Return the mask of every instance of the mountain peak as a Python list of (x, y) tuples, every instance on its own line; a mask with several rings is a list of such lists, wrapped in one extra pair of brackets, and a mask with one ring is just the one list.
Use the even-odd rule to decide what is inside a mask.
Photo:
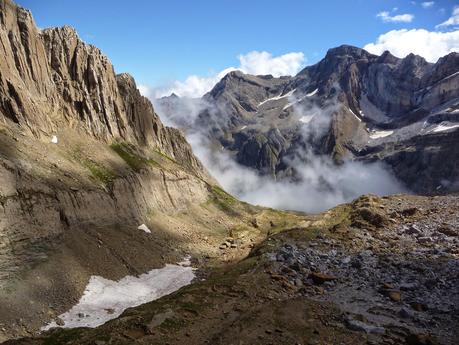
[(386, 50), (378, 59), (377, 61), (380, 63), (395, 64), (399, 61), (400, 61), (400, 59), (391, 54), (390, 51)]
[(346, 56), (344, 55), (351, 56), (357, 58), (367, 57), (371, 55), (371, 54), (364, 50), (364, 49), (349, 45), (342, 45), (337, 47), (329, 49), (327, 52), (325, 59), (332, 57), (339, 56)]

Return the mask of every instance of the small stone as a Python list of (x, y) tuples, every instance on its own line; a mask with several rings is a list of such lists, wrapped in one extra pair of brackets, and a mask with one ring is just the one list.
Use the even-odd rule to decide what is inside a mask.
[(407, 234), (412, 235), (416, 235), (421, 234), (421, 232), (417, 226), (416, 225), (412, 225), (404, 232)]
[(399, 315), (404, 318), (411, 318), (413, 315), (413, 313), (409, 310), (406, 308), (401, 308), (400, 312), (399, 310)]
[(416, 208), (408, 208), (403, 210), (402, 209), (401, 214), (404, 216), (411, 216), (415, 215), (418, 211), (418, 209)]
[(62, 319), (58, 317), (56, 320), (56, 324), (59, 326), (64, 326), (65, 324), (65, 323)]
[(422, 312), (426, 311), (428, 309), (426, 305), (418, 302), (415, 302), (411, 304), (411, 306), (415, 311)]
[(456, 231), (449, 227), (450, 226), (443, 225), (437, 229), (437, 232), (439, 232), (447, 236), (454, 237), (459, 236), (459, 232)]
[(392, 284), (385, 282), (382, 284), (382, 288), (385, 289), (393, 289), (394, 287)]
[(365, 323), (361, 321), (351, 319), (347, 321), (347, 325), (349, 329), (356, 331), (365, 332), (365, 333), (374, 334), (384, 334), (386, 330), (382, 327), (370, 325)]
[(310, 278), (317, 284), (321, 284), (328, 281), (332, 281), (337, 279), (337, 278), (328, 274), (324, 273), (316, 272), (312, 272), (311, 274), (310, 272), (309, 278)]
[(418, 285), (417, 283), (404, 283), (399, 285), (400, 290), (405, 291), (412, 291), (417, 289)]
[(320, 295), (323, 295), (325, 293), (325, 289), (322, 287), (316, 287), (318, 286), (314, 287), (315, 292)]
[(426, 334), (411, 334), (407, 336), (405, 340), (407, 345), (434, 345), (435, 341), (432, 339), (430, 335)]
[(388, 295), (391, 300), (396, 302), (400, 302), (402, 297), (400, 291), (390, 291)]
[(418, 242), (423, 244), (427, 243), (431, 243), (432, 242), (432, 238), (430, 237), (419, 237), (417, 240)]

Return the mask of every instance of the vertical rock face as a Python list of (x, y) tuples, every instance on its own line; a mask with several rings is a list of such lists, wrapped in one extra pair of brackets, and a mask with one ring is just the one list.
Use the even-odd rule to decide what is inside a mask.
[[(174, 219), (176, 213), (188, 211), (192, 203), (196, 208), (209, 200), (209, 184), (213, 182), (193, 153), (181, 132), (163, 125), (149, 100), (141, 96), (132, 77), (127, 74), (116, 75), (110, 61), (95, 47), (81, 41), (74, 29), (67, 27), (38, 30), (30, 12), (8, 0), (0, 0), (0, 287), (0, 325), (10, 325), (9, 334), (16, 334), (13, 321), (23, 316), (29, 299), (36, 302), (27, 312), (34, 327), (40, 327), (41, 307), (63, 300), (53, 291), (35, 295), (35, 280), (27, 275), (35, 274), (52, 285), (57, 284), (76, 294), (76, 286), (100, 268), (99, 274), (109, 274), (111, 269), (121, 271), (126, 268), (141, 272), (164, 260), (159, 258), (170, 248), (158, 244), (158, 237), (139, 239), (137, 225), (151, 222), (153, 211)], [(11, 297), (3, 286), (16, 283), (25, 298)], [(86, 263), (64, 268), (55, 257), (65, 252), (65, 259)], [(92, 254), (102, 255), (102, 262), (90, 258)], [(171, 241), (172, 236), (165, 234), (163, 242)], [(4, 340), (5, 333), (0, 330), (0, 342)], [(96, 251), (86, 250), (95, 244)], [(82, 273), (83, 280), (74, 278)], [(95, 241), (93, 232), (99, 232)], [(47, 264), (53, 271), (47, 271)]]
[(67, 26), (42, 30), (38, 30), (29, 11), (17, 6), (11, 0), (0, 0), (0, 53), (2, 57), (0, 64), (0, 117), (18, 124), (36, 136), (49, 135), (59, 128), (68, 127), (80, 129), (98, 139), (105, 141), (122, 140), (143, 147), (156, 149), (197, 170), (203, 169), (179, 132), (164, 127), (147, 99), (140, 95), (133, 78), (127, 74), (115, 75), (114, 68), (108, 59), (99, 49), (80, 40), (74, 29)]

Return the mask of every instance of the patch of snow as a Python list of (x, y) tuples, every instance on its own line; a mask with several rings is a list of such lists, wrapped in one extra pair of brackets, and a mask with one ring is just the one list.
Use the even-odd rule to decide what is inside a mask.
[(363, 111), (361, 110), (359, 110), (359, 115), (360, 113), (361, 117), (364, 117), (365, 115)]
[[(98, 276), (92, 276), (79, 302), (67, 312), (58, 317), (65, 323), (61, 327), (65, 328), (88, 327), (97, 327), (112, 319), (117, 318), (124, 310), (152, 301), (176, 291), (182, 287), (190, 284), (195, 276), (194, 270), (190, 265), (190, 259), (189, 257), (177, 265), (167, 264), (164, 268), (158, 269), (154, 269), (147, 273), (143, 274), (138, 277), (131, 276), (127, 276), (118, 281), (114, 281)], [(40, 329), (44, 331), (54, 327), (59, 327), (54, 320)]]
[(56, 135), (53, 135), (51, 141), (51, 143), (56, 144), (58, 143), (58, 139)]
[(436, 83), (438, 83), (445, 80), (449, 79), (459, 74), (459, 70), (458, 72), (456, 72), (445, 77), (439, 81)]
[(286, 94), (285, 95), (279, 94), (279, 96), (277, 96), (267, 99), (266, 100), (259, 103), (258, 106), (258, 107), (268, 102), (273, 101), (279, 100), (284, 98), (289, 97), (297, 90), (295, 89), (293, 90), (292, 90)]
[(183, 258), (184, 259), (176, 264), (179, 265), (183, 267), (190, 267), (191, 265), (191, 256), (189, 255), (187, 255)]
[(306, 93), (306, 97), (311, 97), (315, 95), (318, 91), (318, 88), (315, 89), (315, 90), (307, 94)]
[(303, 116), (298, 120), (301, 122), (305, 124), (309, 123), (314, 117), (316, 115), (314, 114), (310, 115), (307, 115)]
[(137, 229), (142, 230), (147, 233), (151, 233), (151, 231), (145, 224), (141, 224), (141, 225), (137, 227), (139, 228)]
[(371, 139), (375, 139), (382, 138), (392, 135), (394, 131), (388, 130), (390, 131), (372, 131), (369, 136)]
[(362, 122), (362, 120), (349, 108), (347, 109), (355, 116), (358, 121)]
[(439, 132), (444, 131), (455, 128), (459, 127), (459, 124), (447, 125), (446, 125), (442, 123), (441, 124), (435, 127), (430, 131), (433, 132)]
[(282, 110), (285, 110), (289, 108), (296, 103), (298, 102), (294, 102), (292, 103), (286, 103), (288, 104), (284, 106)]
[(425, 90), (429, 91), (435, 86), (444, 81), (452, 78), (459, 74), (459, 70), (458, 72), (453, 73), (445, 77), (431, 85), (427, 86), (420, 90)]

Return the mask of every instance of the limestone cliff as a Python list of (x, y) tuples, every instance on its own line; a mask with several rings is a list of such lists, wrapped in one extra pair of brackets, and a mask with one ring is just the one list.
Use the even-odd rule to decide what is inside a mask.
[[(199, 238), (189, 239), (191, 233), (208, 226), (216, 229), (223, 226), (206, 220), (208, 225), (197, 224), (201, 205), (208, 202), (215, 183), (203, 168), (180, 131), (163, 125), (149, 100), (141, 96), (132, 77), (127, 74), (116, 75), (112, 65), (99, 49), (80, 40), (74, 29), (67, 27), (38, 30), (30, 12), (7, 0), (0, 0), (0, 322), (0, 341), (39, 327), (58, 310), (63, 311), (79, 298), (90, 275), (97, 274), (116, 280), (127, 274), (138, 274), (180, 258), (184, 251), (198, 250)], [(144, 223), (152, 229), (151, 237), (136, 228)]]
[(106, 56), (97, 48), (81, 41), (74, 29), (68, 26), (41, 30), (37, 28), (29, 11), (17, 6), (9, 0), (1, 0), (0, 5), (0, 53), (2, 57), (0, 64), (0, 115), (4, 121), (10, 121), (19, 125), (37, 137), (49, 136), (62, 127), (81, 129), (95, 138), (108, 142), (115, 140), (122, 140), (143, 147), (155, 148), (198, 171), (203, 169), (199, 163), (178, 131), (164, 127), (147, 99), (141, 96), (132, 77), (127, 74), (115, 75), (114, 68)]

